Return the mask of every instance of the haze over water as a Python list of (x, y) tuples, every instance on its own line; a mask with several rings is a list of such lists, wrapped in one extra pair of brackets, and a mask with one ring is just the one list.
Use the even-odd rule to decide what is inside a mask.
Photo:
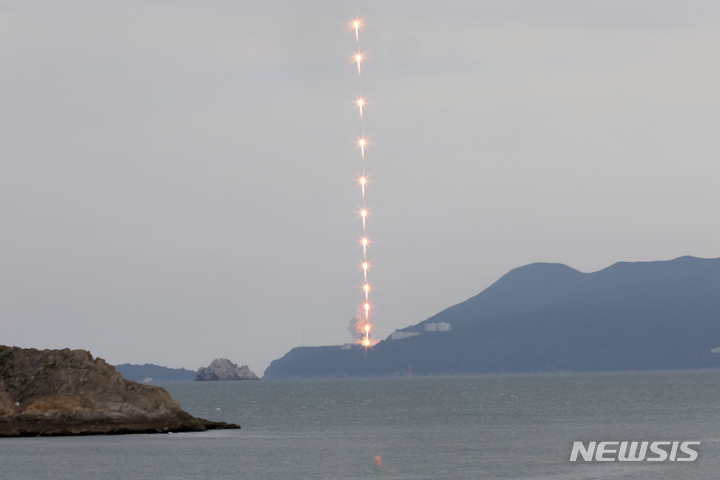
[[(714, 479), (720, 466), (720, 405), (717, 400), (720, 389), (720, 371), (694, 371), (593, 373), (394, 378), (331, 379), (240, 382), (200, 382), (168, 384), (164, 386), (193, 416), (240, 423), (242, 430), (189, 434), (0, 439), (2, 478), (25, 480), (43, 478), (66, 479), (279, 479), (302, 478), (329, 479), (383, 478), (394, 479), (579, 479), (602, 478), (631, 479)], [(697, 462), (569, 463), (573, 441), (624, 441), (701, 441)], [(374, 456), (382, 455), (382, 467), (375, 467)]]

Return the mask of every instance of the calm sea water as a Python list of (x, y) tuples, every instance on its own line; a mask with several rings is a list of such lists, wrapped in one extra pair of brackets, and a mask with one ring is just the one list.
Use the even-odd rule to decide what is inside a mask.
[[(53, 479), (365, 479), (717, 479), (720, 475), (720, 371), (678, 371), (575, 374), (497, 375), (441, 377), (176, 383), (163, 385), (189, 413), (203, 418), (240, 423), (242, 430), (186, 434), (6, 439), (0, 439), (0, 478), (24, 480)], [(702, 441), (696, 462), (618, 463), (568, 462), (573, 441), (659, 440)], [(382, 467), (375, 467), (375, 455), (382, 456)]]

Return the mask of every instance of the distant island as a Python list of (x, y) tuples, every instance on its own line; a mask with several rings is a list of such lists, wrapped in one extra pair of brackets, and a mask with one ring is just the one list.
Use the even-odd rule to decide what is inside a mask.
[(43, 436), (183, 432), (239, 428), (239, 426), (222, 422), (213, 422), (194, 417), (183, 411), (177, 401), (173, 400), (165, 390), (155, 386), (143, 385), (124, 379), (113, 366), (83, 350), (40, 350), (0, 346), (0, 436)]
[(250, 370), (247, 365), (239, 366), (226, 358), (215, 359), (208, 367), (200, 367), (197, 372), (183, 368), (178, 369), (150, 364), (139, 365), (127, 364), (116, 365), (115, 369), (126, 379), (142, 383), (201, 381), (253, 380), (259, 380), (258, 376)]
[(298, 347), (271, 363), (264, 373), (265, 379), (347, 376), (406, 375), (411, 367), (413, 374), (430, 374), (589, 371), (709, 368), (720, 368), (720, 259), (704, 259), (686, 256), (669, 261), (618, 263), (595, 273), (583, 273), (562, 264), (537, 263), (514, 269), (476, 296), (446, 309), (418, 324), (399, 330), (367, 351), (359, 346)]
[(216, 359), (207, 367), (201, 367), (197, 372), (195, 381), (227, 381), (250, 380), (259, 380), (259, 377), (251, 371), (247, 365), (240, 367), (229, 360), (224, 358)]
[(120, 373), (125, 379), (141, 383), (171, 382), (194, 381), (197, 372), (183, 368), (178, 369), (165, 367), (152, 364), (137, 365), (131, 364), (120, 364), (115, 367), (116, 371)]

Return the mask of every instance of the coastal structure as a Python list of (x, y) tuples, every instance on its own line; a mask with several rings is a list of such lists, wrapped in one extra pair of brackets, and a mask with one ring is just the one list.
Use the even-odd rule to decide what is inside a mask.
[(396, 331), (390, 336), (390, 340), (398, 340), (406, 338), (413, 337), (419, 335), (419, 332), (412, 332)]
[(425, 330), (429, 332), (444, 332), (452, 330), (451, 324), (446, 322), (439, 322), (437, 323), (429, 323), (425, 324)]

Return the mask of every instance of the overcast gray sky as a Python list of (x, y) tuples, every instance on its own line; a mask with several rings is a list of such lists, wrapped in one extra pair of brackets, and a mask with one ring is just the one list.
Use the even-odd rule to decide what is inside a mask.
[[(355, 178), (362, 167), (353, 141), (363, 131), (352, 102), (361, 89), (367, 100), (365, 132), (372, 143), (367, 154), (371, 277), (376, 308), (375, 333), (381, 338), (480, 292), (509, 270), (533, 262), (561, 262), (588, 273), (618, 262), (720, 256), (720, 12), (716, 2), (676, 1), (316, 2), (183, 1), (47, 2), (0, 1), (0, 343), (39, 348), (85, 348), (113, 363), (150, 363), (195, 369), (224, 356), (259, 373), (294, 346), (345, 343), (362, 284), (359, 209), (361, 201)], [(357, 13), (365, 19), (360, 45), (368, 56), (360, 83), (351, 56), (357, 44), (347, 24)]]

